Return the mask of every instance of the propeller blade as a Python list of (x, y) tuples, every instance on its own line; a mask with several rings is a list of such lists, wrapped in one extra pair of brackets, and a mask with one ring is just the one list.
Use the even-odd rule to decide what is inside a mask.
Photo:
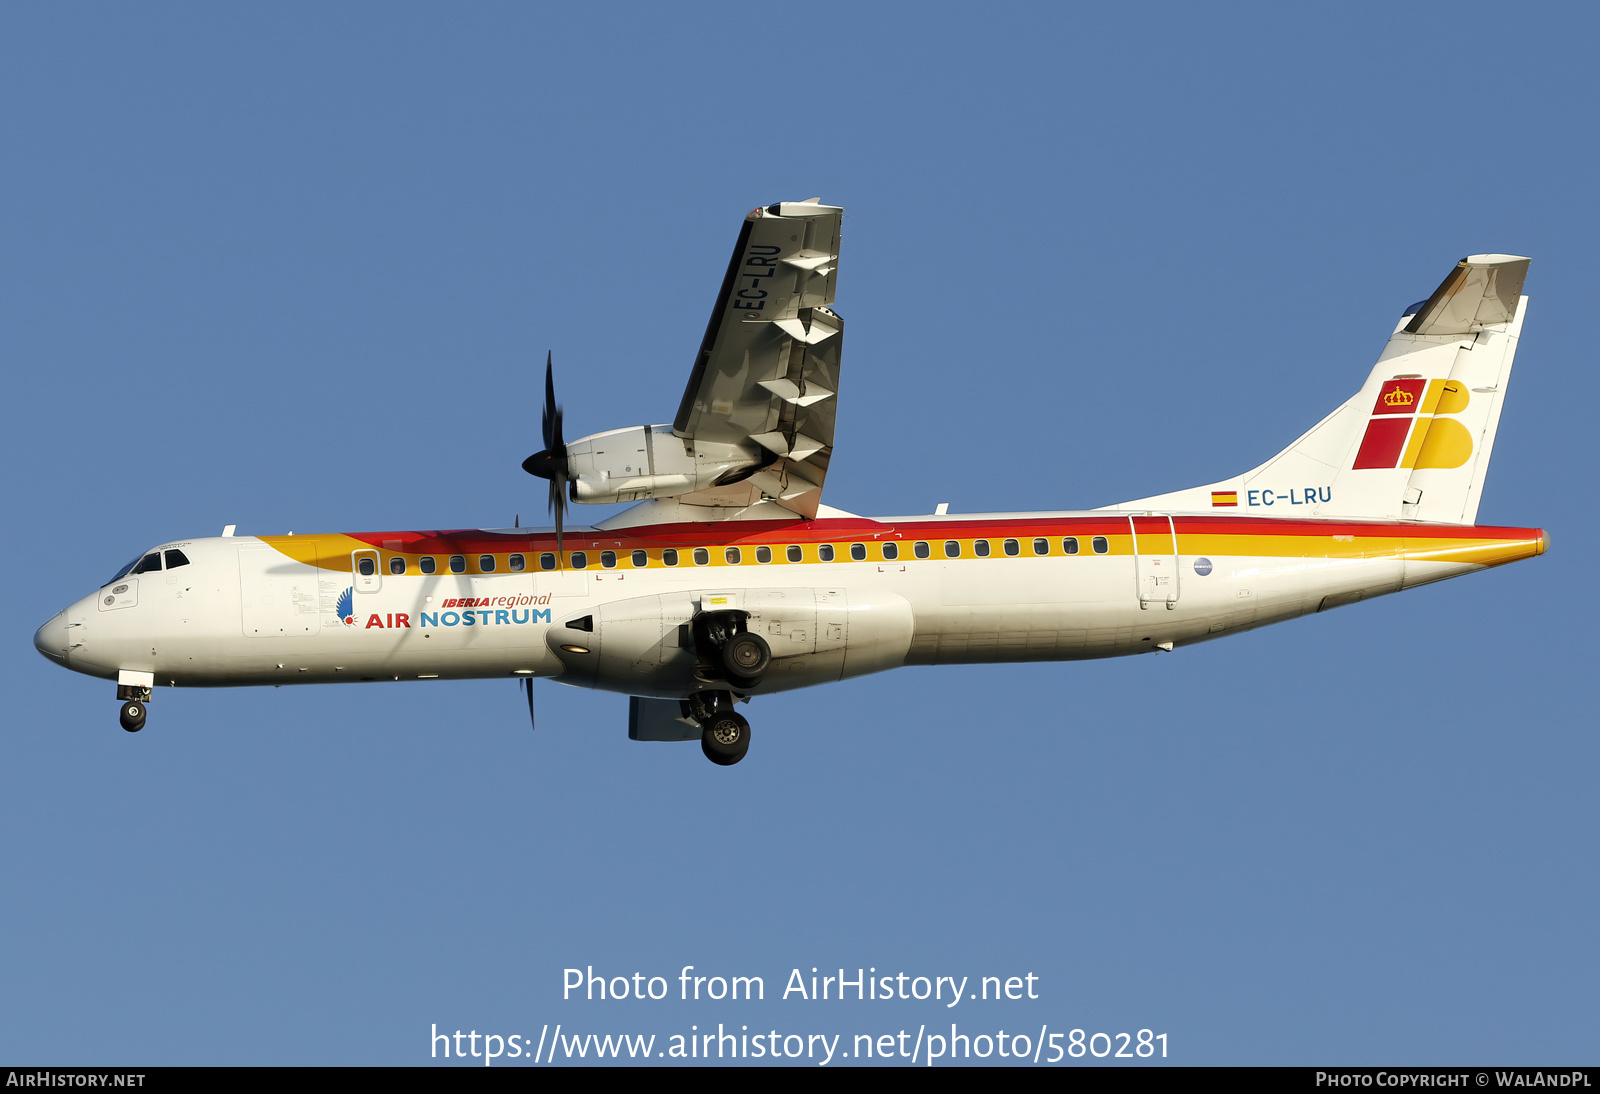
[(534, 703), (532, 681), (532, 677), (518, 677), (519, 688), (525, 690), (530, 720), (530, 728), (536, 731), (536, 725), (534, 713)]
[(562, 557), (564, 523), (569, 491), (570, 469), (564, 438), (562, 408), (556, 403), (553, 379), (553, 352), (547, 351), (544, 403), (542, 414), (542, 436), (546, 448), (524, 460), (522, 466), (529, 474), (545, 478), (550, 482), (547, 505), (555, 520), (557, 536), (558, 560)]
[(563, 446), (562, 427), (562, 409), (556, 404), (553, 383), (553, 353), (547, 350), (547, 369), (545, 381), (545, 398), (542, 419), (542, 433), (546, 450), (551, 451)]
[(556, 529), (558, 567), (564, 559), (563, 544), (563, 528), (567, 497), (567, 475), (559, 474), (552, 478), (549, 490), (549, 508), (553, 512)]

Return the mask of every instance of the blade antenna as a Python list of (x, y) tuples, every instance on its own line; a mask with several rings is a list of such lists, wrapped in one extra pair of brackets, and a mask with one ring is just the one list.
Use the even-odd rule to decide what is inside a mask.
[(532, 677), (518, 677), (519, 688), (525, 690), (531, 729), (536, 731), (536, 724), (534, 710), (534, 703), (532, 683)]

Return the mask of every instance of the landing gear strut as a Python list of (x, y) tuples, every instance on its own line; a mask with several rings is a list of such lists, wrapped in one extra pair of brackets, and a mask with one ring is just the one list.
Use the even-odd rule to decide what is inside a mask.
[(125, 700), (120, 712), (120, 724), (125, 731), (132, 733), (140, 731), (145, 725), (147, 714), (147, 703), (151, 693), (151, 688), (129, 685), (118, 685), (117, 697), (120, 700)]
[(750, 739), (750, 726), (748, 721), (733, 709), (734, 701), (732, 693), (723, 691), (703, 691), (692, 694), (688, 700), (690, 714), (702, 728), (701, 742), (704, 755), (712, 762), (720, 766), (730, 766), (739, 762), (748, 751)]

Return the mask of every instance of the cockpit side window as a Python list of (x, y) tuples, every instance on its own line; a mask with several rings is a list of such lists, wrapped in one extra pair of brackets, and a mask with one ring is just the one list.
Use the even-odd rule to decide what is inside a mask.
[(115, 575), (104, 584), (109, 585), (128, 575), (141, 560), (142, 556), (136, 556), (135, 558), (119, 568)]
[(161, 557), (159, 552), (151, 552), (143, 557), (133, 568), (131, 572), (135, 575), (161, 570)]
[(177, 549), (169, 549), (164, 552), (165, 558), (165, 569), (170, 570), (182, 566), (188, 565), (189, 561), (182, 551)]

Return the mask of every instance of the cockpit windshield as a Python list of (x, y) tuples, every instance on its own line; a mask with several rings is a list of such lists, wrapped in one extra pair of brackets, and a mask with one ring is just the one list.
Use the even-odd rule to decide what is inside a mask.
[(163, 553), (165, 557), (165, 570), (171, 570), (191, 563), (182, 550), (170, 548), (163, 551), (154, 551), (142, 554), (121, 567), (104, 585), (110, 585), (131, 574), (135, 575), (163, 571)]
[(122, 567), (118, 571), (106, 584), (111, 584), (130, 574), (137, 575), (162, 569), (162, 557), (159, 551), (144, 553)]

